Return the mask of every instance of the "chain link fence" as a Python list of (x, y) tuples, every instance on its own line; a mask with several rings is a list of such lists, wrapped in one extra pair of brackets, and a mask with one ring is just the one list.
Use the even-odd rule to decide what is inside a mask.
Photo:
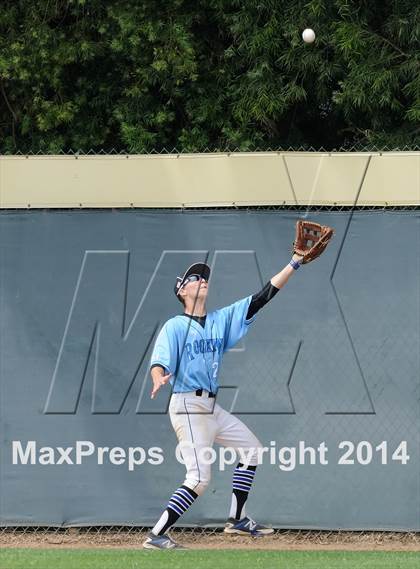
[[(164, 207), (160, 208), (152, 207), (141, 207), (133, 206), (128, 208), (124, 207), (102, 208), (100, 207), (88, 208), (81, 206), (78, 208), (39, 208), (24, 208), (28, 210), (62, 212), (76, 211), (97, 212), (121, 212), (134, 210), (139, 211), (162, 213), (199, 212), (203, 213), (208, 212), (230, 211), (255, 212), (296, 212), (297, 214), (314, 213), (314, 214), (331, 212), (331, 213), (376, 212), (380, 213), (386, 211), (405, 212), (420, 211), (420, 205), (398, 205), (385, 203), (381, 205), (340, 205), (336, 204), (330, 205), (312, 205), (292, 204), (270, 205), (237, 205), (234, 203), (230, 205), (218, 206), (211, 206), (207, 205), (199, 206), (195, 206), (185, 205), (177, 207)], [(17, 208), (11, 209), (5, 208), (0, 211), (15, 213)]]
[[(113, 546), (124, 547), (137, 547), (141, 545), (151, 528), (144, 526), (101, 526), (71, 527), (67, 528), (50, 526), (23, 527), (0, 527), (0, 547), (23, 546), (34, 546), (99, 547)], [(346, 549), (372, 549), (381, 548), (391, 550), (406, 549), (420, 551), (420, 532), (349, 531), (276, 529), (272, 535), (264, 537), (262, 546), (277, 549), (295, 548), (308, 549), (313, 548), (334, 547)], [(222, 527), (177, 527), (169, 531), (174, 539), (186, 545), (215, 548), (230, 545), (234, 547), (254, 547), (255, 540), (245, 536), (226, 536)]]
[(70, 148), (65, 150), (41, 150), (36, 151), (30, 150), (17, 150), (13, 152), (5, 153), (0, 153), (0, 156), (34, 156), (47, 155), (72, 156), (76, 158), (80, 156), (91, 156), (95, 155), (108, 156), (121, 156), (156, 155), (178, 155), (176, 156), (195, 154), (222, 154), (245, 153), (266, 153), (270, 152), (274, 153), (295, 152), (326, 153), (373, 153), (396, 152), (416, 152), (420, 151), (420, 145), (405, 145), (400, 147), (368, 145), (353, 145), (327, 149), (321, 146), (316, 148), (308, 145), (302, 145), (298, 146), (272, 147), (250, 147), (246, 149), (235, 147), (212, 148), (208, 147), (198, 150), (180, 149), (175, 147), (169, 148), (153, 149), (147, 152), (133, 152), (129, 149), (120, 149), (116, 148), (104, 149), (74, 149)]

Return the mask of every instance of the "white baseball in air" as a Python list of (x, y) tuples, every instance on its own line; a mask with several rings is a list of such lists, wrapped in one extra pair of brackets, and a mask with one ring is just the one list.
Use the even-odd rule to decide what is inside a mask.
[(302, 32), (302, 37), (305, 43), (313, 43), (315, 40), (315, 33), (312, 29), (308, 28)]

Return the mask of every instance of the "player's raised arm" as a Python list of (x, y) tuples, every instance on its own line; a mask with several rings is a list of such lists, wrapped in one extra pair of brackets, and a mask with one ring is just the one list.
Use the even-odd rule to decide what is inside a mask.
[(246, 320), (250, 319), (286, 284), (293, 273), (303, 264), (309, 263), (318, 257), (324, 251), (328, 244), (334, 233), (332, 228), (304, 220), (298, 220), (296, 224), (296, 231), (295, 240), (293, 244), (293, 255), (291, 260), (280, 272), (273, 276), (260, 292), (253, 295), (246, 316)]
[(303, 257), (297, 254), (293, 254), (291, 261), (278, 273), (271, 278), (270, 281), (271, 284), (278, 289), (281, 289), (287, 282), (291, 276), (299, 267), (302, 262)]
[(291, 276), (300, 265), (302, 258), (301, 256), (294, 254), (290, 263), (283, 268), (280, 272), (273, 276), (261, 290), (252, 296), (246, 315), (246, 321), (250, 320), (264, 305), (268, 303), (287, 282)]

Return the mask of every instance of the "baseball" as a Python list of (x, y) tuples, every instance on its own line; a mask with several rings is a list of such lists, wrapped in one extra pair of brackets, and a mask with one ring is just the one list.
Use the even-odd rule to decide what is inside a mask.
[(302, 34), (302, 37), (305, 43), (313, 43), (315, 40), (315, 33), (312, 29), (308, 28), (304, 30)]

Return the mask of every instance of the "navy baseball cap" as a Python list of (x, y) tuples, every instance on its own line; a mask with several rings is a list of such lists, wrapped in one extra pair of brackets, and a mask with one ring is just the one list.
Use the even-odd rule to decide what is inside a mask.
[(178, 293), (181, 288), (190, 275), (198, 275), (208, 281), (210, 276), (211, 268), (205, 263), (195, 263), (189, 267), (186, 271), (182, 277), (177, 277), (176, 282), (174, 288), (174, 293), (178, 298)]

